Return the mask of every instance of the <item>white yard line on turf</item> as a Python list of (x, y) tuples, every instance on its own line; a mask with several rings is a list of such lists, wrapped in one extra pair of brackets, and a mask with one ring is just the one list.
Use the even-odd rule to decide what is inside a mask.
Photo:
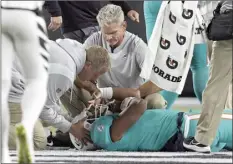
[[(102, 161), (107, 162), (136, 162), (140, 163), (145, 162), (177, 162), (188, 163), (192, 162), (199, 163), (232, 163), (232, 159), (225, 159), (207, 158), (167, 158), (118, 158), (98, 157), (90, 157), (92, 158), (84, 157), (80, 157), (76, 156), (78, 157), (52, 157), (48, 158), (44, 157), (39, 157), (35, 158), (37, 162), (42, 162), (46, 161), (47, 163), (54, 161), (63, 162), (61, 161), (67, 162), (72, 161), (70, 162), (78, 161), (76, 162), (83, 161), (89, 161), (98, 162)], [(12, 160), (17, 160), (16, 156), (15, 159)]]

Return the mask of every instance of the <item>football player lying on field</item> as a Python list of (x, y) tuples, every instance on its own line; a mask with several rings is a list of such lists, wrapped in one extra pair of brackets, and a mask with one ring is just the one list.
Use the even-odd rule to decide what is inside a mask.
[[(198, 119), (200, 115), (200, 111), (191, 111), (184, 113), (179, 111), (158, 109), (154, 110), (146, 110), (147, 104), (143, 99), (135, 98), (126, 98), (122, 103), (119, 109), (120, 114), (111, 114), (108, 109), (108, 105), (99, 105), (91, 110), (95, 109), (95, 114), (90, 114), (88, 109), (84, 110), (82, 114), (77, 117), (72, 121), (76, 122), (81, 121), (84, 127), (89, 130), (93, 143), (90, 143), (86, 146), (75, 140), (71, 135), (71, 139), (75, 147), (80, 150), (84, 150), (103, 149), (111, 151), (177, 151), (187, 151), (182, 147), (183, 139), (195, 135), (195, 131)], [(215, 140), (211, 146), (212, 152), (216, 152), (222, 150), (223, 148), (232, 150), (232, 110), (225, 109)]]

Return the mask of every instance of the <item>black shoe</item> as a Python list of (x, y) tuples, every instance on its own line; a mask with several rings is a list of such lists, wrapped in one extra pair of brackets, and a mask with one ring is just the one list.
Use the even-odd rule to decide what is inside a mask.
[(193, 137), (188, 137), (188, 138), (184, 140), (183, 145), (185, 148), (191, 151), (193, 151), (203, 153), (210, 153), (211, 151), (210, 146), (204, 145), (195, 140), (195, 138)]
[(47, 146), (53, 147), (52, 146), (54, 145), (53, 142), (54, 137), (53, 136), (51, 131), (50, 130), (50, 134), (47, 138)]
[(47, 146), (54, 147), (65, 147), (74, 148), (74, 147), (70, 139), (69, 134), (70, 133), (63, 133), (60, 131), (56, 131), (56, 136), (53, 136), (51, 131), (50, 133), (50, 136), (47, 137)]

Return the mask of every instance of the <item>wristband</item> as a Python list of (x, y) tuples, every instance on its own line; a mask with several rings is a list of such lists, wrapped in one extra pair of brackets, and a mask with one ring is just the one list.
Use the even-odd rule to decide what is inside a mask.
[(102, 96), (100, 97), (107, 99), (111, 99), (113, 96), (113, 89), (110, 87), (106, 88), (99, 88), (100, 91)]

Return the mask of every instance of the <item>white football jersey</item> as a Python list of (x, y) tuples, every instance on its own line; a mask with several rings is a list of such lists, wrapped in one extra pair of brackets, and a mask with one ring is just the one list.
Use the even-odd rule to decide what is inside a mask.
[(26, 9), (29, 10), (42, 9), (42, 7), (44, 3), (44, 1), (7, 1), (5, 0), (1, 2), (1, 7), (6, 8)]

